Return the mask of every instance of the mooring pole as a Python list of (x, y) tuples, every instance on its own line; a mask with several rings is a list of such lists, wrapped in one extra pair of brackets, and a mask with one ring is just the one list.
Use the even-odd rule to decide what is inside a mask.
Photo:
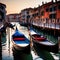
[(8, 39), (8, 50), (10, 55), (10, 28), (7, 28), (7, 33), (8, 37), (7, 41)]
[(9, 55), (10, 53), (10, 28), (8, 28), (9, 30), (8, 29), (9, 37), (9, 44), (8, 42), (9, 46)]
[(1, 38), (1, 31), (0, 33), (0, 60), (2, 60), (2, 49)]
[[(58, 44), (59, 54), (59, 58), (60, 56), (60, 35), (58, 38)], [(60, 58), (58, 59), (60, 60)]]
[(60, 51), (60, 35), (58, 38), (59, 48)]

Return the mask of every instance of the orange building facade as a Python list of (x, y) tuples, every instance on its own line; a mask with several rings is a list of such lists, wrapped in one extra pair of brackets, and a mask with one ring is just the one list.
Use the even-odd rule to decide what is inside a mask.
[[(35, 18), (36, 21), (35, 23), (38, 26), (47, 28), (60, 29), (60, 1), (58, 1), (56, 0), (54, 3), (52, 0), (51, 2), (45, 4), (43, 3), (43, 5), (40, 6), (40, 7), (37, 7), (37, 10), (38, 10), (38, 15), (37, 15), (39, 19), (38, 20)], [(36, 23), (36, 22), (38, 22)]]
[[(33, 25), (41, 27), (49, 28), (56, 29), (60, 29), (60, 1), (55, 0), (55, 2), (53, 2), (53, 0), (52, 1), (44, 4), (43, 2), (42, 5), (37, 7), (38, 8), (33, 8), (31, 9), (27, 8), (29, 14), (27, 16), (29, 15), (29, 19), (28, 20), (30, 24), (31, 23)], [(25, 21), (26, 21), (26, 23), (28, 23), (27, 21), (27, 17)], [(26, 16), (25, 14), (24, 16)], [(26, 12), (26, 9), (25, 10)], [(22, 13), (21, 12), (21, 14), (22, 14)], [(22, 18), (22, 17), (21, 16), (21, 18)], [(23, 21), (23, 20), (22, 19), (22, 21)]]

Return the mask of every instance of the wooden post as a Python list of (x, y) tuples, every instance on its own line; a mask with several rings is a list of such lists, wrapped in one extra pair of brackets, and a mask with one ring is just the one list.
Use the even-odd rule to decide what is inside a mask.
[(0, 33), (0, 60), (2, 60), (2, 50), (1, 39), (1, 31)]
[(55, 28), (54, 31), (54, 37), (56, 33), (56, 32)]
[(8, 28), (8, 49), (10, 52), (10, 28)]
[(29, 33), (30, 45), (31, 50), (33, 46), (32, 40), (29, 29), (28, 31)]
[[(58, 44), (59, 54), (59, 58), (60, 56), (60, 35), (58, 38)], [(60, 60), (60, 58), (58, 59)]]
[(33, 45), (31, 35), (30, 38), (30, 47), (32, 50)]
[(58, 37), (59, 49), (60, 51), (60, 37)]

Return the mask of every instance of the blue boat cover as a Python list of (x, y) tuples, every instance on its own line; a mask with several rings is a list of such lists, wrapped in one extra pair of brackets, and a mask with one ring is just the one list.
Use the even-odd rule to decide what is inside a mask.
[(25, 37), (25, 40), (15, 40), (13, 41), (17, 44), (29, 44), (30, 42), (24, 35), (24, 33), (23, 35), (20, 31), (19, 32), (17, 28), (15, 32), (12, 36), (14, 38), (18, 37), (16, 38), (21, 37)]
[(25, 35), (23, 34), (22, 33), (18, 31), (18, 30), (17, 28), (15, 32), (12, 36), (13, 37), (20, 36), (20, 37)]

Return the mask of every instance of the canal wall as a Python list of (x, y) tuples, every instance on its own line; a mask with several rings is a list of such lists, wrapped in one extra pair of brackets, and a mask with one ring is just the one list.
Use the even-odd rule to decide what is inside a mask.
[(44, 32), (55, 36), (58, 37), (60, 36), (60, 30), (58, 29), (47, 28), (34, 25), (31, 26), (39, 30)]

